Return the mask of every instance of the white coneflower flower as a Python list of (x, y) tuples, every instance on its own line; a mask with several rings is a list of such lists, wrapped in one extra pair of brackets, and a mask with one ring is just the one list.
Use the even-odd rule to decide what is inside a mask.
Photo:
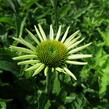
[(82, 65), (88, 64), (86, 63), (88, 62), (80, 62), (76, 60), (84, 58), (92, 57), (92, 55), (88, 54), (83, 54), (79, 53), (79, 51), (89, 46), (91, 43), (78, 47), (77, 47), (84, 39), (79, 40), (81, 36), (80, 32), (78, 31), (77, 31), (68, 37), (68, 32), (70, 27), (67, 28), (63, 36), (61, 38), (61, 26), (60, 24), (57, 34), (55, 35), (51, 24), (50, 27), (50, 33), (48, 37), (46, 35), (43, 29), (39, 23), (38, 25), (38, 29), (35, 25), (35, 30), (37, 34), (37, 36), (33, 35), (28, 29), (27, 31), (30, 37), (35, 43), (36, 44), (31, 44), (31, 43), (25, 40), (22, 37), (16, 38), (13, 39), (23, 45), (25, 46), (23, 47), (11, 46), (10, 48), (13, 50), (17, 51), (17, 53), (20, 52), (20, 56), (19, 54), (18, 56), (13, 58), (15, 60), (19, 60), (18, 65), (27, 65), (28, 63), (28, 68), (24, 71), (34, 71), (33, 76), (38, 75), (36, 74), (40, 73), (43, 69), (46, 76), (47, 72), (48, 74), (49, 68), (57, 72), (62, 72), (69, 75), (75, 79), (76, 81), (76, 78), (74, 74), (67, 68), (67, 64)]

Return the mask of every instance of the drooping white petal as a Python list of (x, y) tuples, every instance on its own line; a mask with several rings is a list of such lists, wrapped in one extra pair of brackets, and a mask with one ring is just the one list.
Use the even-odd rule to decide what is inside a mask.
[(69, 54), (75, 53), (89, 46), (90, 45), (92, 44), (90, 43), (85, 45), (84, 45), (80, 47), (73, 49), (70, 51), (69, 50)]
[(35, 25), (34, 28), (35, 26), (35, 30), (41, 42), (43, 41), (43, 39), (39, 31)]
[(56, 70), (52, 67), (51, 70), (53, 72)]
[(42, 66), (42, 63), (38, 63), (26, 69), (25, 71), (31, 71), (37, 69), (41, 64)]
[(21, 55), (23, 56), (19, 56), (12, 58), (15, 60), (22, 60), (27, 59), (36, 58), (38, 56), (34, 55)]
[(73, 39), (67, 43), (64, 44), (68, 47), (70, 46), (78, 40), (81, 36), (80, 34), (79, 36)]
[(86, 62), (82, 62), (74, 61), (70, 61), (66, 60), (66, 63), (70, 64), (79, 65), (86, 65), (88, 63)]
[(22, 38), (20, 37), (21, 38), (16, 38), (14, 37), (13, 39), (24, 45), (29, 48), (33, 50), (37, 50), (36, 49), (33, 45), (26, 41)]
[(50, 26), (50, 32), (49, 37), (52, 41), (53, 40), (54, 34), (53, 28), (51, 24)]
[(65, 43), (69, 43), (76, 35), (78, 35), (80, 31), (79, 30), (77, 31), (68, 37), (65, 41)]
[(67, 59), (79, 59), (92, 57), (92, 55), (88, 54), (73, 54), (69, 56), (68, 55)]
[(59, 67), (56, 67), (56, 70), (60, 72), (63, 72), (63, 69)]
[(70, 26), (69, 26), (65, 32), (63, 37), (62, 38), (61, 42), (64, 42), (68, 34), (68, 33)]
[(74, 80), (77, 80), (76, 76), (67, 68), (65, 67), (63, 68), (67, 74), (71, 76)]
[(56, 71), (66, 74), (66, 72), (64, 71), (65, 70), (59, 67), (54, 68), (56, 69)]
[(36, 60), (28, 60), (19, 62), (18, 61), (18, 65), (31, 64), (38, 63), (40, 61)]
[(45, 41), (47, 38), (43, 29), (41, 25), (39, 23), (38, 25), (39, 29), (42, 36)]
[(26, 48), (13, 46), (10, 46), (11, 49), (19, 52), (28, 53), (33, 53), (33, 51)]
[(56, 40), (59, 40), (59, 38), (61, 34), (61, 27), (63, 26), (60, 25), (56, 36)]
[(39, 42), (37, 38), (27, 29), (26, 30), (32, 39), (38, 44), (39, 44)]
[(44, 68), (46, 66), (43, 64), (41, 64), (35, 71), (32, 76), (34, 76), (41, 72)]
[(74, 43), (68, 47), (68, 51), (69, 50), (73, 48), (82, 42), (85, 38), (81, 39), (81, 40)]
[(49, 73), (48, 71), (49, 69), (47, 65), (44, 70), (44, 74), (46, 77), (48, 72)]

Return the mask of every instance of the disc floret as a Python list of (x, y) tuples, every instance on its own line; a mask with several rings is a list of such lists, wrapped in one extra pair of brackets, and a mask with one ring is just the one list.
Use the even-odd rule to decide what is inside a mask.
[(46, 65), (50, 67), (56, 67), (64, 65), (67, 55), (68, 52), (66, 46), (62, 43), (58, 41), (54, 40), (46, 40), (48, 41), (43, 41), (42, 43), (37, 46), (37, 55), (40, 61)]

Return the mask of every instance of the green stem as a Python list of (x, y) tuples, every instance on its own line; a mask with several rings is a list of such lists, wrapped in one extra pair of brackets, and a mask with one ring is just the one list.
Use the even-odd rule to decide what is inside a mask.
[(48, 96), (49, 98), (52, 93), (53, 85), (53, 84), (55, 76), (51, 69), (52, 68), (50, 68), (47, 74), (46, 79), (46, 92)]

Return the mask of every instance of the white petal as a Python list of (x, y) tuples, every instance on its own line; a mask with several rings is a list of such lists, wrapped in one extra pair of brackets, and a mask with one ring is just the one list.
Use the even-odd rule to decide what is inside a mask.
[(52, 67), (51, 70), (53, 73), (55, 69)]
[(49, 69), (48, 66), (44, 69), (44, 73), (46, 77), (47, 75), (48, 72), (49, 74), (48, 69)]
[(32, 64), (40, 62), (37, 60), (27, 60), (25, 61), (18, 62), (18, 65), (28, 64)]
[(81, 40), (74, 43), (68, 47), (69, 50), (73, 48), (82, 42), (85, 38), (81, 39)]
[(67, 60), (68, 59), (76, 59), (87, 58), (92, 57), (92, 55), (86, 54), (75, 54), (68, 56)]
[(38, 44), (39, 44), (39, 42), (37, 38), (27, 29), (26, 30), (33, 40)]
[(62, 38), (61, 42), (64, 42), (68, 34), (68, 33), (70, 26), (69, 26), (64, 34), (64, 36)]
[(19, 56), (12, 58), (15, 60), (21, 60), (25, 59), (36, 58), (38, 56), (34, 55), (21, 55), (23, 56)]
[(70, 64), (79, 65), (86, 65), (87, 63), (88, 62), (84, 62), (72, 61), (68, 61), (67, 59), (66, 63)]
[(10, 46), (11, 49), (19, 52), (28, 53), (32, 53), (30, 54), (35, 53), (33, 51), (26, 48), (13, 46)]
[(20, 37), (21, 38), (16, 38), (14, 37), (13, 39), (24, 45), (29, 48), (33, 50), (36, 50), (36, 48), (30, 43), (26, 41), (22, 38)]
[(42, 63), (38, 63), (26, 69), (25, 71), (31, 71), (37, 69), (41, 64), (42, 66)]
[(43, 29), (41, 25), (39, 23), (38, 25), (39, 29), (42, 36), (45, 41), (47, 38)]
[(65, 70), (59, 67), (54, 68), (56, 69), (56, 71), (63, 73), (67, 74), (65, 73), (67, 72), (63, 71)]
[(83, 49), (84, 49), (90, 45), (92, 44), (90, 43), (85, 45), (84, 45), (80, 47), (74, 49), (70, 51), (69, 50), (69, 54), (75, 53)]
[(58, 67), (56, 67), (56, 70), (60, 72), (63, 72), (64, 70), (62, 68)]
[(73, 77), (74, 80), (78, 80), (77, 79), (73, 73), (68, 69), (66, 67), (62, 68), (64, 69), (66, 73), (72, 77)]
[(53, 40), (54, 34), (53, 28), (51, 24), (50, 26), (50, 33), (49, 37), (52, 41)]
[(23, 44), (33, 50), (36, 51), (36, 47), (35, 47), (30, 43), (26, 41), (22, 38), (21, 37), (19, 38), (23, 41), (22, 45)]
[(56, 36), (56, 40), (59, 40), (59, 38), (61, 34), (61, 27), (63, 26), (60, 25)]
[(34, 76), (41, 72), (44, 68), (46, 66), (43, 64), (41, 64), (35, 71), (32, 76)]
[(79, 36), (73, 39), (67, 43), (65, 43), (67, 46), (68, 48), (70, 46), (78, 40), (81, 36), (80, 34)]
[(78, 34), (80, 31), (79, 30), (77, 31), (70, 36), (66, 39), (65, 43), (69, 43), (77, 34), (78, 36)]
[(34, 28), (35, 26), (35, 30), (41, 42), (43, 41), (43, 39), (39, 31), (35, 25)]

